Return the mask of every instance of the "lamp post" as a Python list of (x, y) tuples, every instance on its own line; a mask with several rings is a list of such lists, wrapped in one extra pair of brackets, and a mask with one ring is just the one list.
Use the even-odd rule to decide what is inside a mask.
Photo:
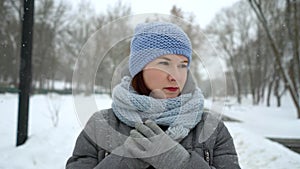
[(28, 125), (29, 97), (31, 89), (31, 79), (32, 75), (31, 68), (32, 43), (33, 35), (34, 11), (34, 0), (24, 0), (23, 4), (24, 10), (22, 21), (22, 29), (21, 52), (20, 69), (19, 80), (19, 99), (18, 116), (17, 139), (17, 146), (24, 144), (26, 142), (28, 135)]

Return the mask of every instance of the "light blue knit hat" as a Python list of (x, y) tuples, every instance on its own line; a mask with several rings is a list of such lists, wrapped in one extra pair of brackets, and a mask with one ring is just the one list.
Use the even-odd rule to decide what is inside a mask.
[(171, 54), (175, 54), (182, 55), (188, 58), (188, 68), (192, 58), (192, 50), (191, 43), (187, 35), (183, 31), (182, 29), (175, 25), (170, 23), (162, 22), (153, 22), (147, 23), (140, 24), (136, 26), (134, 35), (131, 42), (129, 64), (129, 70), (132, 77), (139, 73), (148, 63), (163, 55)]

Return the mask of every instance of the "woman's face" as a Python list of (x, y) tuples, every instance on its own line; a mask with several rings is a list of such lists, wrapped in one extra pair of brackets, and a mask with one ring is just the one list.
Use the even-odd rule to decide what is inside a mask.
[(150, 95), (151, 95), (157, 98), (173, 98), (178, 96), (182, 90), (185, 84), (187, 77), (187, 73), (188, 59), (184, 56), (172, 54), (173, 55), (164, 55), (147, 64), (143, 70), (143, 75), (144, 81), (146, 85), (151, 91)]

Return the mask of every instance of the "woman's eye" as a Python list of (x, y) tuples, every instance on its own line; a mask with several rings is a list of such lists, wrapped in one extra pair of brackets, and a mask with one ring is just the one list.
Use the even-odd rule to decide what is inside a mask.
[(169, 63), (167, 62), (160, 62), (157, 64), (165, 65), (169, 65)]
[(182, 68), (187, 68), (187, 64), (180, 64), (179, 67)]

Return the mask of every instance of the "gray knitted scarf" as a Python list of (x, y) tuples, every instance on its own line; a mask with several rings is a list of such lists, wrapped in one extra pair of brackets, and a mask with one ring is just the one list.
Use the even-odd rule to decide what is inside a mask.
[(191, 129), (195, 127), (200, 120), (203, 112), (204, 98), (200, 88), (196, 87), (191, 93), (183, 94), (175, 98), (161, 99), (157, 99), (149, 96), (141, 95), (135, 92), (131, 85), (131, 77), (125, 76), (120, 83), (113, 89), (112, 100), (113, 100), (112, 107), (114, 113), (118, 119), (129, 126), (134, 127), (136, 123), (143, 123), (145, 120), (150, 119), (156, 122), (157, 124), (165, 126), (169, 126), (165, 133), (173, 139), (179, 141), (186, 137)]

